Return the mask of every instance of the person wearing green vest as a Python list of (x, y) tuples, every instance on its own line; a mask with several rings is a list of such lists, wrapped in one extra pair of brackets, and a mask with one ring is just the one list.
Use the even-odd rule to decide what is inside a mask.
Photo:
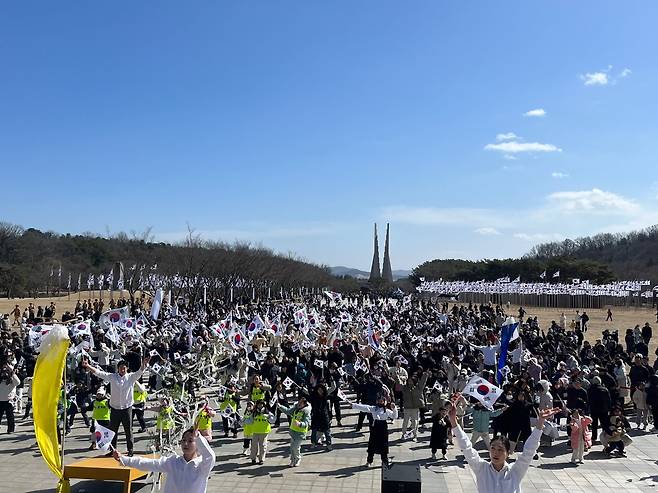
[(243, 455), (246, 456), (250, 454), (251, 440), (253, 434), (252, 429), (253, 417), (254, 405), (252, 401), (247, 401), (245, 413), (243, 419)]
[(212, 419), (216, 414), (215, 410), (210, 407), (208, 398), (201, 404), (202, 407), (197, 417), (196, 423), (196, 427), (201, 435), (204, 436), (209, 443), (212, 441)]
[(237, 438), (237, 420), (234, 415), (230, 420), (227, 415), (231, 414), (235, 415), (239, 407), (239, 397), (236, 391), (235, 385), (231, 383), (226, 384), (227, 389), (224, 394), (224, 397), (219, 407), (222, 415), (222, 421), (224, 432), (224, 437), (227, 438), (229, 434), (229, 428), (233, 433), (233, 438)]
[(161, 450), (166, 445), (170, 445), (173, 431), (175, 426), (174, 415), (180, 414), (175, 409), (169, 398), (165, 396), (161, 398), (160, 405), (148, 408), (149, 410), (157, 412), (156, 423), (157, 438), (156, 441), (156, 449)]
[(91, 444), (88, 450), (93, 450), (97, 449), (95, 433), (95, 422), (109, 429), (110, 419), (110, 408), (105, 389), (101, 386), (96, 393), (95, 399), (92, 405), (92, 420), (90, 428), (91, 436)]
[(311, 406), (305, 397), (300, 397), (298, 401), (294, 406), (286, 407), (279, 404), (279, 409), (291, 418), (289, 432), (291, 437), (290, 450), (290, 467), (298, 467), (301, 462), (301, 445), (309, 430), (311, 422)]
[(254, 402), (263, 401), (268, 402), (270, 398), (269, 393), (271, 389), (270, 385), (261, 381), (260, 375), (254, 375), (253, 378), (252, 384), (245, 389), (242, 394), (248, 396), (249, 400)]
[(251, 460), (252, 464), (263, 464), (265, 455), (267, 450), (267, 442), (268, 436), (271, 431), (271, 425), (275, 420), (275, 416), (267, 411), (264, 400), (260, 400), (254, 403), (254, 413), (244, 421), (251, 425), (252, 436), (251, 447)]
[(144, 416), (145, 405), (148, 397), (148, 393), (144, 385), (140, 381), (136, 381), (133, 390), (133, 418), (137, 419), (140, 426), (138, 433), (142, 433), (146, 431), (146, 426)]

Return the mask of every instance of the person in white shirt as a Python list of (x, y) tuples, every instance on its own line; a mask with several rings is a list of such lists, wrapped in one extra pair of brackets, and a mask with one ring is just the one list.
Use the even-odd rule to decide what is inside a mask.
[(456, 402), (462, 395), (456, 393), (451, 399), (451, 406), (448, 414), (454, 436), (468, 463), (473, 470), (476, 480), (478, 493), (522, 493), (521, 483), (538, 448), (545, 420), (561, 410), (558, 408), (546, 409), (539, 412), (536, 426), (529, 439), (525, 443), (523, 452), (513, 464), (509, 465), (507, 461), (510, 454), (510, 441), (505, 437), (500, 436), (491, 440), (489, 449), (490, 461), (483, 460), (473, 447), (467, 436), (457, 422), (457, 413)]
[(478, 346), (470, 343), (471, 347), (482, 352), (484, 359), (484, 369), (495, 372), (497, 367), (497, 356), (501, 349), (500, 343), (492, 344), (490, 340), (486, 346)]
[(208, 477), (214, 466), (216, 455), (204, 437), (195, 429), (189, 429), (183, 433), (181, 442), (182, 456), (172, 455), (155, 459), (140, 457), (132, 457), (126, 456), (114, 450), (113, 457), (124, 466), (131, 467), (144, 471), (159, 472), (167, 475), (164, 486), (163, 493), (206, 493), (207, 489)]
[(374, 419), (373, 425), (370, 430), (367, 453), (367, 458), (366, 467), (371, 467), (375, 454), (380, 454), (383, 465), (388, 465), (388, 453), (389, 449), (388, 438), (388, 426), (387, 422), (389, 419), (394, 420), (398, 418), (398, 410), (394, 403), (387, 404), (384, 396), (378, 397), (376, 406), (353, 403), (350, 402), (352, 408), (367, 413), (371, 413)]
[(100, 370), (90, 365), (85, 358), (82, 363), (83, 368), (87, 369), (103, 380), (110, 384), (110, 397), (109, 404), (111, 409), (110, 422), (110, 429), (116, 433), (112, 441), (112, 447), (116, 448), (118, 437), (118, 433), (119, 425), (122, 425), (126, 436), (128, 455), (132, 457), (133, 451), (132, 422), (133, 390), (135, 382), (137, 382), (142, 375), (150, 360), (150, 355), (143, 359), (141, 367), (137, 372), (132, 373), (128, 373), (128, 363), (125, 361), (120, 361), (117, 368), (117, 373), (108, 373)]

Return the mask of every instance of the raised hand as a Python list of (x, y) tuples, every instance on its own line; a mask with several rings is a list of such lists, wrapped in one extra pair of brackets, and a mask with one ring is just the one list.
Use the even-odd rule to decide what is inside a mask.
[(547, 418), (552, 416), (561, 411), (561, 408), (554, 408), (550, 409), (546, 409), (539, 411), (537, 421), (536, 428), (542, 429)]

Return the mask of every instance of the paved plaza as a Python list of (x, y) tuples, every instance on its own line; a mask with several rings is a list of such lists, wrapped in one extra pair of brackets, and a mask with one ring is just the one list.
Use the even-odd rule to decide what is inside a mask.
[[(288, 468), (288, 434), (286, 425), (272, 432), (267, 457), (264, 466), (253, 465), (242, 454), (242, 439), (214, 438), (217, 461), (208, 488), (209, 492), (246, 493), (256, 491), (271, 493), (294, 491), (317, 493), (334, 493), (380, 491), (380, 469), (377, 457), (373, 468), (364, 468), (367, 433), (355, 432), (356, 412), (348, 410), (343, 420), (343, 427), (334, 428), (334, 451), (328, 452), (323, 448), (313, 448), (307, 440), (301, 467)], [(586, 456), (585, 464), (577, 467), (568, 464), (571, 455), (566, 448), (566, 436), (561, 437), (550, 449), (540, 449), (540, 459), (533, 462), (523, 484), (526, 492), (598, 492), (621, 492), (658, 491), (658, 436), (654, 433), (638, 433), (633, 430), (634, 443), (628, 446), (628, 458), (605, 458), (598, 443)], [(19, 421), (16, 434), (0, 434), (0, 492), (37, 493), (54, 491), (56, 480), (41, 458), (34, 440), (31, 422)], [(391, 437), (391, 454), (394, 463), (417, 464), (422, 468), (422, 492), (475, 492), (475, 484), (459, 450), (450, 447), (447, 461), (432, 461), (429, 449), (429, 428), (423, 431), (417, 442), (399, 441), (401, 420), (396, 420)], [(88, 451), (88, 433), (80, 419), (67, 439), (66, 463), (100, 454)], [(84, 480), (72, 482), (72, 491), (79, 493), (122, 492), (122, 483), (104, 483)], [(136, 451), (145, 451), (148, 440), (145, 435), (138, 435)], [(143, 486), (135, 485), (134, 491), (150, 492), (151, 484)]]

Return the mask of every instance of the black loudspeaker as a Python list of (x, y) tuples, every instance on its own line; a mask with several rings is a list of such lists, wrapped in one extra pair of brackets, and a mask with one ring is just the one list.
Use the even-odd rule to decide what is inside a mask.
[(382, 470), (382, 480), (381, 493), (421, 493), (421, 473), (420, 466), (416, 465), (400, 465), (395, 463), (389, 468), (383, 465)]

